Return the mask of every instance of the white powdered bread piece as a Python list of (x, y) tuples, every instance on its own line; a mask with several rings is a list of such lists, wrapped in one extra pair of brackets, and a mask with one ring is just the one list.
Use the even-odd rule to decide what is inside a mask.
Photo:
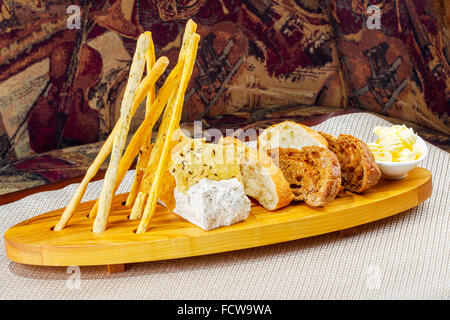
[(176, 202), (176, 207), (173, 212), (185, 219), (205, 230), (209, 230), (223, 226), (227, 226), (246, 219), (250, 213), (251, 203), (245, 193), (242, 185), (237, 178), (215, 181), (204, 178), (196, 184), (190, 187), (185, 194), (175, 189), (174, 194)]

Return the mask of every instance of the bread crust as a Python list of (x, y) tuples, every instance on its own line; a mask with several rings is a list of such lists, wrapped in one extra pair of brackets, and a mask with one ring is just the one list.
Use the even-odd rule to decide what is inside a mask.
[(293, 194), (288, 182), (281, 171), (274, 163), (271, 157), (266, 154), (266, 153), (252, 149), (246, 147), (246, 154), (248, 158), (258, 162), (265, 168), (274, 184), (278, 201), (273, 207), (265, 207), (269, 210), (275, 210), (287, 206), (294, 198), (294, 194)]
[(362, 167), (363, 173), (358, 186), (351, 184), (343, 178), (343, 184), (346, 189), (352, 192), (360, 193), (368, 189), (377, 184), (381, 176), (381, 171), (376, 163), (373, 155), (367, 146), (364, 142), (351, 135), (341, 134), (337, 137), (322, 132), (320, 133), (329, 143), (329, 147), (338, 157), (341, 164), (342, 176), (346, 177), (345, 169), (350, 160), (339, 150), (341, 145), (348, 144), (354, 147), (351, 149), (357, 152), (360, 160), (356, 165)]
[(271, 157), (264, 152), (254, 149), (248, 147), (241, 141), (235, 138), (231, 137), (223, 137), (219, 140), (219, 144), (233, 144), (242, 147), (245, 151), (245, 155), (246, 161), (251, 161), (256, 162), (262, 165), (270, 177), (274, 184), (277, 198), (277, 202), (272, 206), (264, 206), (265, 209), (272, 211), (287, 206), (295, 198), (288, 183), (280, 169), (276, 166)]
[[(291, 121), (282, 121), (284, 122), (277, 123), (270, 126), (264, 130), (261, 134), (262, 134), (266, 131), (271, 130), (276, 127), (284, 124), (288, 124), (296, 126), (303, 128), (306, 132), (317, 140), (326, 147), (328, 147), (328, 141), (318, 132), (305, 125)], [(258, 147), (259, 145), (259, 138), (258, 140)]]
[[(293, 184), (302, 183), (294, 180), (297, 178), (292, 178), (289, 170), (293, 170), (296, 168), (290, 168), (289, 163), (285, 169), (285, 164), (292, 161), (297, 168), (302, 168), (305, 176), (312, 173), (315, 169), (320, 175), (320, 180), (314, 185), (309, 187), (303, 184), (301, 188), (293, 187), (299, 190), (303, 189), (306, 190), (311, 187), (314, 189), (304, 194), (295, 195), (295, 200), (299, 201), (304, 200), (309, 206), (324, 206), (336, 197), (341, 192), (341, 174), (340, 165), (336, 155), (326, 148), (315, 146), (304, 147), (300, 150), (293, 148), (278, 148), (268, 151), (274, 162), (279, 164), (285, 171), (282, 170), (287, 180)], [(314, 153), (320, 154), (320, 160), (311, 158)], [(314, 160), (319, 162), (315, 164)]]

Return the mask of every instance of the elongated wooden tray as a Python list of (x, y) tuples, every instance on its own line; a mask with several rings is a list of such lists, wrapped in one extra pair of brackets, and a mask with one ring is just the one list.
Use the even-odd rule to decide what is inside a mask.
[(123, 271), (123, 264), (194, 256), (235, 250), (266, 245), (308, 237), (345, 229), (378, 220), (404, 211), (420, 204), (431, 195), (432, 187), (431, 172), (422, 168), (414, 168), (405, 179), (396, 181), (382, 180), (374, 187), (360, 195), (347, 192), (323, 208), (310, 207), (302, 203), (294, 204), (274, 212), (267, 211), (258, 205), (253, 204), (249, 218), (243, 222), (209, 231), (205, 231), (168, 211), (162, 206), (158, 206), (149, 231), (144, 234), (135, 234), (139, 221), (130, 221), (128, 217), (130, 210), (124, 208), (122, 203), (126, 198), (126, 194), (119, 195), (114, 198), (107, 230), (100, 234), (91, 232), (93, 220), (87, 217), (94, 201), (82, 203), (67, 227), (61, 231), (52, 231), (63, 209), (56, 210), (27, 220), (9, 229), (4, 236), (7, 255), (13, 261), (24, 264), (53, 266), (86, 265), (109, 265), (109, 272)]

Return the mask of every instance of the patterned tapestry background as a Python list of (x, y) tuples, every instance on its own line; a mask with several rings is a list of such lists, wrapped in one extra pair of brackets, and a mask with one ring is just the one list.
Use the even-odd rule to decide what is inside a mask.
[(192, 17), (199, 25), (198, 32), (202, 38), (195, 71), (187, 94), (183, 117), (186, 121), (267, 107), (299, 103), (310, 105), (343, 106), (342, 88), (337, 70), (338, 62), (327, 11), (316, 5), (303, 7), (300, 1), (282, 1), (278, 3), (260, 0), (246, 1), (231, 0), (153, 1), (135, 0), (78, 2), (85, 9), (80, 30), (67, 30), (66, 23), (68, 16), (66, 9), (73, 1), (50, 1), (2, 1), (3, 11), (0, 64), (0, 95), (2, 147), (1, 158), (11, 160), (26, 157), (35, 152), (44, 152), (67, 146), (91, 143), (105, 138), (117, 120), (121, 98), (126, 82), (129, 65), (138, 35), (146, 29), (152, 32), (158, 56), (167, 55), (171, 61), (167, 74), (176, 61), (185, 22)]
[[(102, 0), (97, 1), (75, 0), (0, 0), (0, 159), (1, 193), (14, 190), (17, 183), (27, 187), (82, 175), (119, 117), (120, 106), (137, 37), (144, 30), (152, 31), (157, 56), (167, 55), (171, 62), (163, 80), (175, 63), (186, 21), (192, 17), (197, 24), (201, 40), (194, 73), (187, 92), (182, 121), (189, 122), (199, 118), (217, 126), (239, 121), (248, 125), (259, 120), (320, 114), (325, 109), (356, 107), (407, 120), (449, 134), (449, 98), (448, 31), (439, 17), (440, 7), (435, 2), (412, 0), (385, 1), (351, 0)], [(365, 27), (366, 15), (362, 9), (373, 3), (382, 6), (382, 30), (369, 30)], [(81, 8), (81, 25), (79, 30), (67, 29), (68, 6), (74, 4)], [(132, 133), (143, 118), (145, 108), (140, 107), (131, 126)]]
[[(379, 0), (332, 0), (332, 13), (341, 64), (347, 81), (351, 105), (421, 124), (450, 135), (448, 116), (450, 112), (450, 24), (448, 20), (450, 16), (450, 2), (446, 0), (439, 1), (421, 0), (397, 0), (393, 1)], [(368, 30), (366, 8), (370, 5), (377, 5), (381, 10), (381, 29)]]

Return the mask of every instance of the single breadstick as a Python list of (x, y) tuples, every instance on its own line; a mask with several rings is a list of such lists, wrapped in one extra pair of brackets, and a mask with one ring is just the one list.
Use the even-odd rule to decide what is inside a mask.
[[(143, 177), (144, 171), (143, 164), (148, 162), (150, 152), (151, 134), (148, 140), (142, 145), (136, 168), (135, 175), (132, 185), (131, 189), (127, 198), (125, 206), (127, 207), (131, 207), (135, 200)], [(146, 34), (149, 34), (150, 38), (150, 44), (148, 49), (146, 58), (147, 74), (153, 66), (155, 62), (155, 57), (154, 46), (151, 35), (151, 32), (147, 31)], [(152, 113), (151, 107), (155, 99), (155, 86), (152, 86), (149, 90), (146, 101), (146, 117), (151, 111)]]
[(102, 188), (99, 199), (99, 209), (93, 227), (93, 232), (99, 233), (105, 230), (111, 204), (116, 177), (120, 159), (125, 145), (131, 118), (131, 109), (135, 94), (141, 80), (144, 71), (145, 63), (145, 54), (148, 49), (150, 42), (150, 37), (142, 33), (137, 42), (136, 50), (131, 65), (130, 72), (121, 107), (121, 114), (119, 120), (119, 126), (114, 136), (113, 147), (111, 153), (110, 163), (106, 172)]
[(188, 51), (190, 40), (193, 34), (196, 32), (197, 28), (197, 24), (191, 19), (190, 18), (186, 24), (182, 42), (181, 51), (185, 53), (188, 52)]
[[(147, 114), (144, 120), (136, 131), (127, 148), (121, 160), (120, 160), (118, 172), (114, 188), (114, 192), (116, 191), (139, 151), (144, 141), (148, 140), (151, 134), (154, 125), (159, 118), (170, 96), (177, 88), (181, 78), (182, 68), (184, 64), (184, 55), (182, 58), (169, 75), (166, 81), (159, 91), (158, 95), (153, 103), (151, 108), (153, 111)], [(98, 199), (90, 212), (89, 217), (93, 219), (97, 214), (99, 203)]]
[[(155, 63), (156, 58), (155, 56), (154, 45), (151, 32), (147, 31), (146, 30), (145, 34), (148, 34), (150, 38), (150, 44), (147, 53), (146, 57), (147, 75), (153, 67)], [(153, 85), (154, 86), (150, 87), (148, 92), (146, 106), (146, 114), (147, 114), (152, 111), (151, 110), (151, 106), (153, 103), (155, 99), (156, 94), (155, 93), (155, 86)]]
[(142, 214), (141, 209), (142, 208), (144, 208), (147, 200), (147, 194), (143, 192), (139, 192), (137, 196), (131, 211), (129, 219), (131, 220), (135, 220), (140, 219)]
[(193, 69), (200, 37), (197, 33), (190, 37), (186, 61), (176, 98), (175, 105), (167, 133), (162, 154), (158, 166), (155, 176), (140, 223), (137, 230), (137, 233), (143, 233), (148, 229), (150, 221), (155, 211), (157, 202), (159, 196), (161, 183), (162, 182), (163, 174), (166, 174), (171, 152), (170, 147), (172, 144), (171, 138), (174, 131), (179, 125), (184, 101), (185, 93), (189, 81), (192, 74)]
[[(143, 179), (143, 176), (145, 172), (145, 168), (144, 163), (147, 163), (152, 149), (149, 146), (150, 141), (148, 141), (141, 147), (140, 152), (136, 167), (135, 174), (131, 188), (126, 200), (125, 205), (126, 208), (131, 208), (136, 199), (141, 184)], [(147, 140), (150, 140), (151, 136), (150, 138)]]
[[(115, 126), (92, 163), (89, 167), (83, 179), (69, 202), (56, 226), (54, 227), (54, 231), (60, 231), (66, 226), (82, 199), (89, 183), (98, 172), (99, 168), (111, 152), (115, 133), (117, 130), (119, 123), (117, 122)], [(144, 99), (151, 86), (154, 86), (154, 80), (151, 75), (147, 75), (142, 81), (137, 89), (132, 108), (131, 116), (133, 116)]]

